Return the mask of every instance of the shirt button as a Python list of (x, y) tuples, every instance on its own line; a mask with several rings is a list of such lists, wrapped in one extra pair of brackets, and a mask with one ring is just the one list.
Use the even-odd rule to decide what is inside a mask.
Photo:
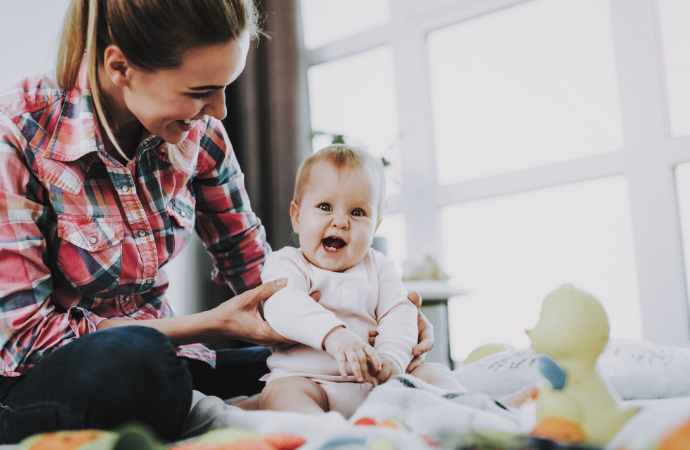
[(144, 230), (140, 230), (139, 233), (138, 233), (140, 237), (145, 237), (146, 235), (146, 231)]
[(92, 235), (89, 239), (89, 241), (91, 244), (95, 244), (97, 241), (97, 237), (93, 236)]
[(180, 211), (180, 216), (182, 217), (186, 217), (186, 212), (184, 211)]
[(131, 296), (130, 295), (126, 295), (128, 296), (125, 296), (124, 300), (126, 301), (130, 301), (131, 300)]
[(147, 138), (146, 140), (144, 140), (142, 144), (143, 146), (147, 146), (150, 142)]
[(129, 186), (126, 185), (122, 187), (122, 192), (127, 193), (129, 190), (130, 189)]
[(146, 284), (152, 284), (154, 282), (154, 278), (153, 277), (149, 277), (145, 280)]

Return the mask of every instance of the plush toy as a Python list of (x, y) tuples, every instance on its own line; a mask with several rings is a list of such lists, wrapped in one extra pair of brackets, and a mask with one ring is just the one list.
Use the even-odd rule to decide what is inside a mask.
[(245, 429), (232, 427), (213, 430), (202, 435), (198, 440), (173, 447), (171, 450), (294, 450), (306, 443), (306, 440), (298, 436), (289, 434), (283, 434), (261, 435)]
[(164, 450), (168, 447), (158, 441), (148, 427), (140, 424), (131, 424), (120, 428), (115, 431), (91, 430), (63, 431), (39, 434), (26, 438), (18, 444), (16, 450)]
[(18, 446), (16, 450), (169, 450), (295, 450), (307, 442), (299, 436), (287, 434), (260, 435), (241, 428), (222, 428), (208, 432), (195, 441), (179, 445), (172, 448), (158, 441), (151, 430), (143, 424), (131, 424), (113, 431), (92, 430), (64, 431), (36, 435), (23, 440)]
[(537, 426), (532, 432), (533, 436), (571, 443), (606, 444), (637, 411), (636, 409), (624, 409), (620, 407), (616, 396), (612, 393), (596, 370), (596, 361), (608, 342), (610, 327), (604, 308), (596, 298), (570, 285), (565, 285), (548, 294), (543, 303), (539, 321), (535, 329), (527, 331), (535, 351), (551, 358), (540, 358), (540, 368), (553, 385), (546, 385), (540, 389), (537, 400)]

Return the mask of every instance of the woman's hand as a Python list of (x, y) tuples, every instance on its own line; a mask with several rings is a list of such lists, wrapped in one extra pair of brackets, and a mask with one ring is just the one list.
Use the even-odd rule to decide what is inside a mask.
[(215, 320), (214, 325), (222, 335), (228, 338), (241, 340), (263, 346), (269, 346), (281, 342), (291, 342), (276, 332), (261, 316), (259, 309), (260, 302), (268, 298), (286, 286), (288, 278), (268, 282), (258, 287), (245, 292), (227, 301), (210, 311), (211, 315)]
[(416, 292), (412, 292), (408, 294), (408, 298), (418, 309), (418, 344), (412, 349), (412, 353), (414, 356), (407, 368), (405, 373), (409, 373), (424, 362), (424, 358), (423, 354), (431, 350), (434, 345), (434, 339), (433, 326), (421, 312), (422, 299), (420, 294)]

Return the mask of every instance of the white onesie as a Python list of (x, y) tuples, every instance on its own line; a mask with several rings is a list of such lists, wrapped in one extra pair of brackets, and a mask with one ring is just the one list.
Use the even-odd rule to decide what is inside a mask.
[[(329, 398), (330, 410), (339, 410), (335, 405), (346, 401), (348, 410), (362, 401), (371, 388), (369, 383), (357, 383), (349, 366), (347, 380), (341, 376), (336, 362), (322, 348), (323, 339), (335, 327), (344, 326), (367, 341), (370, 331), (378, 331), (374, 348), (378, 354), (390, 357), (404, 371), (412, 358), (411, 348), (418, 342), (417, 309), (408, 299), (401, 280), (392, 262), (379, 252), (370, 248), (361, 262), (343, 272), (333, 272), (321, 269), (310, 263), (299, 248), (286, 247), (268, 256), (261, 278), (264, 283), (282, 278), (288, 278), (288, 285), (263, 303), (264, 317), (274, 330), (283, 336), (300, 344), (281, 344), (270, 347), (273, 353), (266, 361), (271, 372), (268, 382), (286, 376), (304, 376), (321, 384)], [(308, 295), (316, 291), (320, 292), (321, 298), (317, 303)], [(361, 399), (352, 398), (354, 388), (361, 393)], [(341, 390), (331, 382), (346, 383)], [(353, 410), (340, 412), (347, 416)], [(339, 399), (332, 397), (342, 391)]]

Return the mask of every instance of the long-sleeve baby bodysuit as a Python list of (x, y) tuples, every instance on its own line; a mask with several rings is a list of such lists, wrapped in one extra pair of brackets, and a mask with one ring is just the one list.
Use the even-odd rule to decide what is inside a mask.
[[(350, 368), (348, 370), (350, 375), (346, 380), (341, 376), (336, 362), (322, 348), (324, 338), (335, 327), (344, 326), (367, 341), (370, 331), (378, 331), (374, 348), (379, 355), (386, 355), (395, 361), (403, 373), (412, 358), (411, 350), (417, 342), (417, 309), (408, 299), (401, 280), (392, 262), (379, 252), (370, 248), (361, 262), (343, 272), (333, 272), (321, 269), (310, 263), (300, 249), (287, 247), (270, 255), (265, 264), (262, 276), (263, 283), (282, 278), (288, 278), (287, 286), (266, 300), (263, 305), (264, 317), (274, 330), (286, 338), (301, 343), (295, 345), (281, 344), (271, 347), (273, 354), (266, 360), (271, 372), (269, 381), (286, 376), (302, 376), (329, 381), (355, 381)], [(320, 292), (321, 298), (317, 303), (308, 295), (316, 291)]]

